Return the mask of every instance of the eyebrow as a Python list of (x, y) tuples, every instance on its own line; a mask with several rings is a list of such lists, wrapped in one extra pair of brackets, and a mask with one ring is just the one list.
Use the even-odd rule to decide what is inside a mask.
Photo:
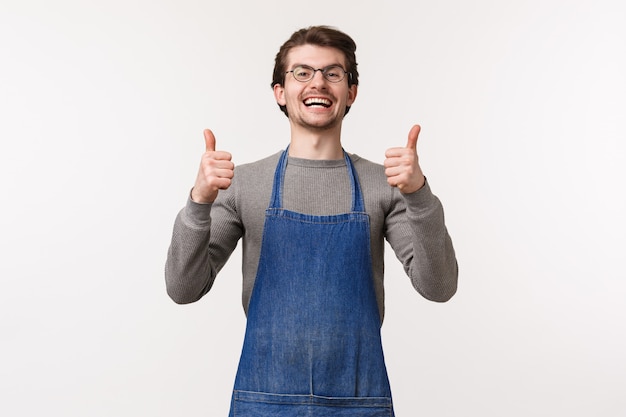
[[(301, 63), (294, 63), (291, 67), (292, 69), (297, 67), (300, 66), (306, 66), (311, 68), (318, 69), (314, 66), (309, 64)], [(328, 68), (329, 67), (336, 66), (340, 67), (345, 70), (344, 66), (341, 64), (337, 63), (333, 63), (322, 67), (320, 69)]]

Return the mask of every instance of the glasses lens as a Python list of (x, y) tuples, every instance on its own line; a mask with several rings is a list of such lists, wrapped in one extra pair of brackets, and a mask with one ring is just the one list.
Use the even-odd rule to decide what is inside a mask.
[(311, 79), (313, 77), (314, 73), (314, 69), (310, 67), (306, 66), (297, 66), (292, 71), (294, 76), (296, 80), (301, 81), (307, 81)]
[(323, 74), (326, 79), (331, 82), (338, 82), (342, 81), (345, 75), (345, 72), (342, 67), (338, 66), (332, 66), (328, 67), (323, 70)]

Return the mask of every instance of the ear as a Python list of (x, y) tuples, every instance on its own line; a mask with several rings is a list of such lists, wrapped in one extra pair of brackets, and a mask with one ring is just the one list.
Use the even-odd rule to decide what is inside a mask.
[(347, 105), (350, 106), (353, 104), (356, 99), (357, 94), (358, 90), (358, 86), (354, 84), (349, 87), (348, 94)]
[(284, 96), (284, 88), (283, 86), (279, 84), (275, 84), (273, 88), (275, 98), (277, 103), (281, 106), (285, 106), (286, 102)]

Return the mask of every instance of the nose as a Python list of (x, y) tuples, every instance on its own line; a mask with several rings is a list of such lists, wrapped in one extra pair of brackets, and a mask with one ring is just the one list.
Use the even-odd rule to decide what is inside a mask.
[(313, 78), (308, 82), (311, 84), (320, 84), (325, 85), (327, 80), (324, 76), (323, 71), (323, 69), (314, 69), (313, 72), (314, 70)]

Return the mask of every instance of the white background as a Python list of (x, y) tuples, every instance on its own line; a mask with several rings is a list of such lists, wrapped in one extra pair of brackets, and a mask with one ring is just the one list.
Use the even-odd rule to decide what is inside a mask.
[(335, 2), (155, 0), (57, 1), (2, 0), (0, 8), (0, 338), (0, 414), (4, 416), (226, 416), (245, 324), (240, 298), (240, 255), (239, 248), (207, 297), (192, 305), (178, 306), (166, 296), (163, 269), (174, 217), (184, 204), (204, 148), (202, 129), (213, 128), (219, 148), (232, 152), (236, 163), (249, 162), (284, 148), (288, 139), (288, 122), (275, 104), (270, 87), (274, 55), (293, 31), (312, 24), (329, 24), (345, 31), (356, 40), (361, 84), (358, 98), (344, 124), (345, 149), (382, 163), (385, 148), (404, 145), (412, 123), (423, 125), (417, 150), (434, 192), (442, 200), (461, 269), (458, 294), (447, 304), (430, 303), (414, 292), (390, 250), (387, 255), (387, 312), (383, 334), (397, 416), (626, 416), (626, 345), (625, 220), (626, 13), (624, 2), (616, 0), (440, 1), (339, 1)]

